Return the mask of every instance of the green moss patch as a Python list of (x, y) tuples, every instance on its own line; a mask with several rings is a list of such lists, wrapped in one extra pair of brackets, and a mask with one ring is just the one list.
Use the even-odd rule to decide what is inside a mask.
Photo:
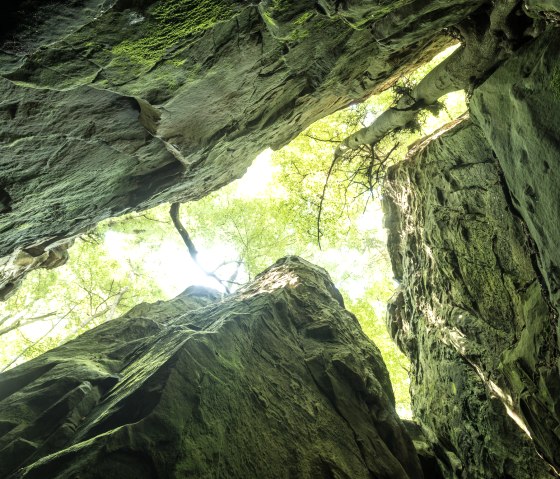
[(216, 23), (226, 20), (231, 17), (234, 12), (234, 8), (231, 2), (222, 0), (208, 1), (201, 2), (196, 0), (183, 0), (175, 1), (167, 0), (156, 4), (148, 13), (147, 19), (140, 26), (142, 33), (141, 37), (134, 40), (127, 40), (112, 48), (113, 55), (131, 62), (147, 66), (151, 66), (164, 57), (167, 53), (183, 43), (189, 37), (213, 27)]

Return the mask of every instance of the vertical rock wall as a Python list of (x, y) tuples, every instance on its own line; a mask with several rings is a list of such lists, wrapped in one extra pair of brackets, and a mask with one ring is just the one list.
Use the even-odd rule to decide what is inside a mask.
[[(554, 319), (531, 260), (532, 244), (523, 223), (512, 210), (499, 167), (480, 129), (467, 118), (439, 132), (411, 153), (409, 159), (389, 170), (386, 184), (385, 207), (389, 237), (389, 249), (396, 277), (401, 283), (399, 292), (390, 306), (390, 327), (394, 337), (412, 361), (412, 396), (414, 412), (433, 440), (456, 455), (463, 465), (463, 470), (450, 477), (487, 478), (548, 478), (547, 470), (524, 431), (528, 425), (520, 402), (549, 376), (542, 368), (550, 362), (549, 340)], [(548, 423), (552, 418), (550, 414), (540, 416), (541, 423)], [(536, 436), (542, 452), (545, 438)]]
[[(549, 299), (549, 316), (543, 316), (545, 336), (542, 341), (532, 340), (530, 345), (518, 346), (520, 353), (517, 367), (503, 370), (514, 389), (523, 391), (518, 401), (526, 422), (542, 453), (560, 472), (560, 352), (558, 311), (560, 306), (560, 29), (552, 29), (530, 45), (522, 49), (491, 76), (474, 94), (471, 104), (473, 119), (480, 127), (495, 153), (503, 173), (514, 211), (521, 217), (531, 238), (535, 257), (534, 265)], [(527, 361), (527, 350), (540, 349), (539, 361)], [(528, 331), (534, 331), (541, 323), (535, 322)]]
[(491, 147), (495, 152), (505, 177), (514, 207), (526, 224), (537, 249), (538, 266), (555, 307), (560, 305), (560, 140), (560, 29), (554, 29), (540, 37), (535, 43), (523, 49), (491, 76), (473, 95), (471, 106), (474, 121), (480, 126)]

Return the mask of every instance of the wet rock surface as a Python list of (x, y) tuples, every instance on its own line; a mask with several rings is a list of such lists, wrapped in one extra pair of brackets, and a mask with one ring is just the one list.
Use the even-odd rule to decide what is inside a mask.
[(89, 331), (78, 338), (0, 376), (0, 476), (14, 478), (173, 477), (276, 478), (284, 477), (423, 478), (420, 463), (404, 424), (397, 418), (389, 376), (377, 348), (364, 336), (354, 316), (343, 308), (341, 297), (324, 271), (294, 256), (277, 262), (246, 288), (222, 300), (209, 289), (188, 290), (171, 302), (136, 306), (127, 315)]
[(434, 135), (411, 152), (409, 159), (389, 170), (385, 198), (386, 224), (389, 229), (389, 249), (396, 277), (400, 282), (400, 290), (389, 308), (389, 327), (400, 346), (411, 359), (413, 409), (431, 441), (459, 458), (463, 472), (448, 472), (448, 477), (488, 478), (519, 478), (550, 477), (546, 467), (523, 429), (531, 434), (541, 454), (554, 465), (558, 445), (551, 430), (541, 431), (558, 421), (553, 408), (545, 408), (555, 402), (554, 388), (556, 379), (554, 337), (555, 319), (532, 263), (532, 243), (522, 220), (516, 216), (509, 203), (506, 185), (497, 162), (480, 129), (467, 118)]

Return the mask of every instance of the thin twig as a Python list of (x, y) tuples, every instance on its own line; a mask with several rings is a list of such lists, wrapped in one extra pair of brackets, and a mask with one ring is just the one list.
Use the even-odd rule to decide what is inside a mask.
[(320, 225), (323, 206), (324, 201), (329, 180), (333, 170), (339, 156), (334, 156), (328, 171), (327, 176), (325, 182), (323, 186), (323, 190), (321, 195), (319, 205), (317, 219), (317, 240), (318, 246), (320, 250), (322, 250), (320, 236), (321, 238), (321, 232)]
[(25, 355), (27, 351), (36, 345), (50, 334), (64, 319), (72, 313), (75, 307), (73, 307), (63, 316), (58, 319), (54, 324), (52, 324), (51, 328), (38, 339), (28, 346), (23, 350), (14, 358), (13, 358), (11, 362), (3, 368), (1, 372), (6, 371), (8, 369), (23, 356)]
[(141, 217), (147, 220), (164, 224), (168, 224), (168, 221), (160, 220), (156, 218), (154, 218), (146, 214), (139, 214), (138, 217)]
[[(73, 331), (60, 341), (57, 346), (63, 344), (69, 340), (73, 339), (74, 336), (85, 328), (95, 319), (108, 313), (106, 320), (109, 321), (113, 318), (116, 308), (129, 288), (124, 286), (115, 296), (116, 296), (111, 306), (109, 306), (100, 311), (96, 312), (95, 314), (91, 315), (74, 328)], [(109, 296), (105, 302), (106, 303), (112, 296)]]
[(324, 142), (336, 144), (340, 144), (341, 142), (341, 140), (337, 140), (331, 139), (320, 138), (310, 134), (304, 133), (306, 134), (302, 135), (310, 139), (321, 142)]

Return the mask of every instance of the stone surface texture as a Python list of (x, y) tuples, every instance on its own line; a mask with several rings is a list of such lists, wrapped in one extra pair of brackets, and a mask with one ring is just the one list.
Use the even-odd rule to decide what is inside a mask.
[(474, 121), (480, 126), (497, 157), (508, 185), (509, 193), (515, 209), (523, 219), (536, 246), (539, 270), (542, 275), (551, 299), (557, 310), (560, 303), (560, 187), (559, 150), (560, 146), (560, 29), (553, 29), (519, 52), (492, 75), (474, 94), (471, 104)]
[[(32, 0), (10, 4), (2, 14), (0, 36), (0, 258), (25, 248), (43, 251), (94, 226), (99, 220), (170, 201), (197, 199), (241, 176), (257, 154), (268, 147), (279, 148), (316, 120), (385, 87), (404, 72), (427, 59), (454, 40), (441, 33), (480, 7), (481, 0), (442, 1), (434, 0), (420, 2), (310, 1), (271, 0), (256, 2), (214, 0), (194, 1), (73, 0), (69, 2)], [(6, 292), (13, 289), (16, 271), (3, 277)]]
[[(415, 412), (436, 440), (459, 455), (465, 465), (482, 464), (477, 477), (485, 477), (487, 459), (495, 468), (496, 478), (517, 469), (530, 453), (512, 454), (510, 428), (498, 403), (504, 404), (510, 417), (533, 439), (539, 454), (556, 470), (560, 472), (560, 360), (558, 330), (560, 243), (559, 214), (560, 102), (560, 30), (551, 28), (530, 44), (522, 47), (474, 91), (470, 106), (473, 118), (435, 135), (411, 152), (409, 160), (389, 171), (386, 206), (389, 244), (395, 274), (402, 287), (390, 306), (389, 323), (392, 333), (413, 363), (413, 399)], [(442, 418), (456, 416), (457, 424)], [(531, 477), (531, 465), (522, 477)], [(472, 446), (459, 448), (464, 441)]]
[[(560, 471), (560, 327), (558, 312), (560, 308), (560, 62), (560, 30), (556, 28), (545, 33), (534, 42), (521, 50), (493, 74), (474, 94), (471, 104), (473, 119), (480, 127), (496, 156), (503, 173), (513, 210), (523, 221), (531, 241), (534, 268), (546, 293), (550, 314), (538, 313), (520, 337), (515, 368), (504, 367), (504, 372), (515, 389), (522, 391), (519, 403), (531, 433), (539, 445), (540, 452)], [(537, 312), (537, 304), (532, 309)]]
[(410, 152), (409, 159), (389, 170), (385, 198), (386, 224), (389, 230), (389, 251), (400, 288), (389, 308), (389, 328), (400, 346), (411, 359), (413, 409), (432, 440), (459, 458), (463, 472), (449, 477), (506, 478), (550, 477), (547, 467), (537, 455), (526, 433), (531, 434), (541, 455), (556, 467), (559, 441), (554, 436), (554, 425), (558, 420), (557, 405), (558, 372), (556, 368), (555, 325), (556, 318), (533, 264), (534, 247), (525, 225), (511, 205), (508, 189), (497, 161), (481, 130), (466, 117), (426, 139)]
[[(470, 116), (416, 145), (408, 160), (388, 171), (385, 198), (390, 253), (400, 288), (390, 306), (388, 323), (393, 336), (411, 360), (413, 404), (419, 424), (403, 424), (394, 413), (388, 376), (377, 349), (367, 341), (323, 271), (294, 258), (278, 263), (241, 292), (223, 301), (207, 290), (191, 291), (168, 303), (137, 306), (126, 316), (100, 327), (0, 377), (0, 478), (126, 477), (245, 477), (420, 478), (471, 479), (542, 479), (560, 471), (560, 221), (560, 38), (558, 1), (525, 0), (520, 17), (507, 19), (533, 38), (470, 92)], [(106, 218), (172, 201), (197, 199), (242, 175), (259, 151), (284, 145), (313, 121), (384, 88), (454, 40), (443, 31), (465, 19), (485, 18), (476, 9), (512, 3), (508, 0), (297, 1), (29, 0), (3, 6), (0, 34), (0, 299), (6, 297), (29, 269), (62, 265), (72, 238)]]
[(420, 462), (406, 428), (394, 411), (394, 400), (389, 377), (378, 349), (362, 332), (355, 317), (343, 308), (342, 298), (324, 271), (294, 256), (278, 261), (242, 290), (221, 301), (217, 294), (201, 288), (188, 290), (171, 302), (137, 306), (123, 317), (93, 329), (78, 338), (0, 376), (0, 477), (13, 478), (180, 478), (184, 477), (247, 478), (423, 478)]

